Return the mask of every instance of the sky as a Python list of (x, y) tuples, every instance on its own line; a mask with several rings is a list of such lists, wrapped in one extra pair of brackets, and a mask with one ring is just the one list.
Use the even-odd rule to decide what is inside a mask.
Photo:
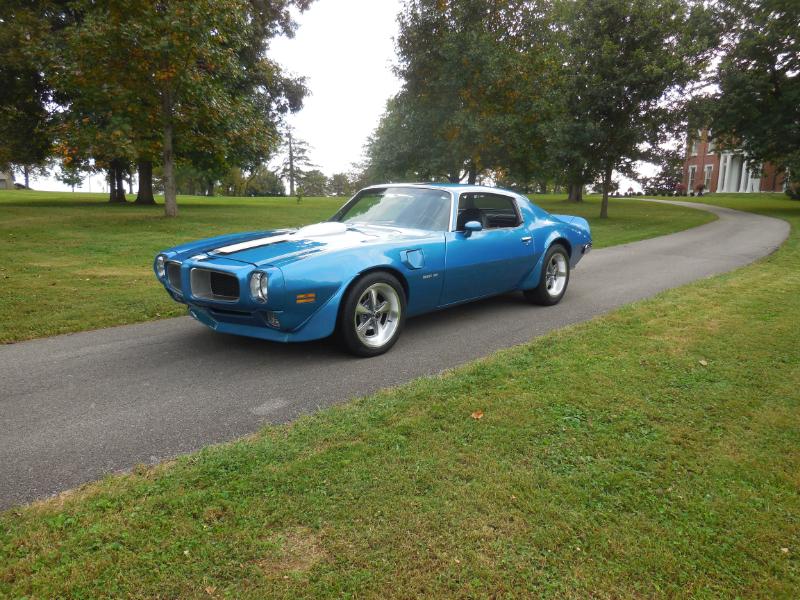
[[(310, 92), (301, 111), (288, 118), (298, 137), (310, 144), (310, 158), (326, 174), (350, 170), (351, 165), (361, 160), (364, 143), (375, 128), (389, 98), (399, 90), (400, 83), (393, 73), (394, 41), (397, 31), (396, 17), (400, 8), (400, 0), (316, 0), (307, 11), (295, 17), (299, 26), (293, 39), (281, 37), (272, 41), (269, 56), (283, 66), (287, 72), (305, 77)], [(52, 177), (33, 180), (32, 188), (45, 190), (66, 190), (70, 189)], [(106, 190), (103, 175), (95, 175), (76, 190), (97, 192)]]
[(399, 90), (400, 83), (391, 70), (395, 58), (394, 39), (397, 33), (396, 17), (400, 8), (400, 0), (317, 0), (309, 10), (296, 18), (300, 26), (293, 39), (279, 38), (273, 42), (269, 54), (290, 73), (306, 76), (311, 95), (306, 98), (303, 109), (288, 119), (298, 137), (310, 143), (312, 160), (328, 175), (349, 170), (352, 163), (360, 161), (364, 144), (375, 128), (389, 98)]

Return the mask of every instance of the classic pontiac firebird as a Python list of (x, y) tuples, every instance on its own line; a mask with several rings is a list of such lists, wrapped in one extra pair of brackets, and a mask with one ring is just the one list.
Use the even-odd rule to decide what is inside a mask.
[(532, 304), (555, 305), (564, 296), (572, 269), (592, 245), (589, 225), (583, 217), (551, 215), (519, 194), (491, 187), (436, 184), (387, 184), (365, 188), (348, 201), (329, 221), (295, 229), (250, 232), (211, 238), (175, 247), (158, 254), (154, 263), (155, 273), (173, 299), (188, 306), (191, 316), (216, 331), (284, 342), (315, 340), (336, 333), (346, 349), (359, 356), (374, 356), (389, 350), (398, 339), (407, 317), (518, 289)]

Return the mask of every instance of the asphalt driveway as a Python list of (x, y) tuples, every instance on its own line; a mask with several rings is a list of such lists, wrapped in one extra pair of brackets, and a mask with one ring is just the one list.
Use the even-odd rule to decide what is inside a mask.
[(49, 495), (137, 464), (154, 462), (255, 431), (264, 424), (285, 422), (303, 413), (452, 367), (508, 346), (518, 344), (568, 324), (579, 322), (673, 287), (745, 265), (776, 250), (789, 233), (789, 224), (780, 220), (707, 205), (680, 203), (717, 213), (717, 221), (679, 233), (591, 252), (573, 273), (568, 292), (560, 305), (546, 308), (528, 306), (519, 295), (508, 295), (409, 320), (403, 336), (390, 353), (368, 360), (346, 357), (329, 340), (290, 346), (216, 334), (187, 317), (93, 331), (0, 346), (0, 508)]

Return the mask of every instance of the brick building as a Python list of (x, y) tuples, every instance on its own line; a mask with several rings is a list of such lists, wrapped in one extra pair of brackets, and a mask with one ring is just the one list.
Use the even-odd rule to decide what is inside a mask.
[(783, 192), (785, 188), (785, 176), (773, 165), (768, 163), (762, 168), (760, 164), (751, 162), (739, 151), (716, 151), (714, 141), (708, 139), (707, 131), (703, 131), (692, 141), (688, 144), (683, 169), (683, 187), (688, 192), (697, 192), (702, 184), (704, 192)]

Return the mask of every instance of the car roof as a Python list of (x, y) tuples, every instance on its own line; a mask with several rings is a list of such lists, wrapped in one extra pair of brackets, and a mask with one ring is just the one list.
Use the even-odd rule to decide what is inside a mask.
[(452, 183), (424, 182), (418, 182), (414, 183), (391, 183), (377, 184), (369, 186), (363, 189), (391, 187), (411, 187), (433, 189), (439, 189), (447, 191), (452, 191), (472, 193), (498, 193), (498, 192), (515, 196), (520, 196), (515, 192), (503, 188), (480, 185), (476, 185)]

